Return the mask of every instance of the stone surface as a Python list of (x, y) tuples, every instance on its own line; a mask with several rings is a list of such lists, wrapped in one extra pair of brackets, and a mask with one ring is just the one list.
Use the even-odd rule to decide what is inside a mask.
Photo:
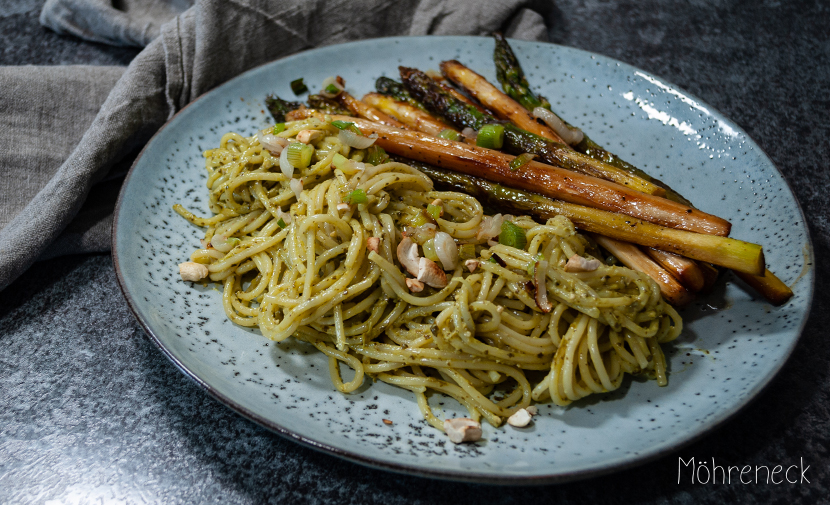
[[(432, 481), (367, 469), (289, 442), (232, 413), (183, 376), (151, 343), (134, 320), (118, 288), (110, 258), (105, 255), (59, 258), (38, 264), (0, 295), (0, 503), (261, 503), (553, 503), (818, 503), (830, 497), (830, 400), (830, 344), (827, 339), (828, 301), (821, 293), (830, 278), (828, 187), (830, 151), (826, 113), (830, 108), (830, 41), (825, 31), (830, 18), (830, 7), (814, 2), (696, 0), (682, 3), (663, 0), (580, 2), (557, 1), (551, 15), (551, 41), (605, 54), (642, 68), (680, 86), (714, 106), (747, 131), (783, 172), (807, 214), (815, 250), (817, 295), (802, 340), (779, 376), (750, 406), (707, 437), (665, 458), (603, 478), (555, 486), (507, 488)], [(36, 23), (41, 2), (0, 2), (0, 64), (126, 64), (136, 51), (84, 43), (46, 31)], [(677, 484), (678, 458), (693, 458), (725, 465), (808, 465), (809, 484), (692, 485), (687, 478)]]

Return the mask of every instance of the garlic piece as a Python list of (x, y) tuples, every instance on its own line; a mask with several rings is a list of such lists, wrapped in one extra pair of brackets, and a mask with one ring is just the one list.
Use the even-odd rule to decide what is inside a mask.
[(464, 442), (473, 442), (481, 439), (482, 431), (480, 423), (468, 418), (455, 418), (444, 420), (444, 429), (451, 442), (458, 444)]
[(186, 262), (179, 264), (179, 272), (183, 281), (190, 281), (194, 282), (203, 279), (208, 276), (209, 272), (207, 267), (205, 265), (193, 262)]

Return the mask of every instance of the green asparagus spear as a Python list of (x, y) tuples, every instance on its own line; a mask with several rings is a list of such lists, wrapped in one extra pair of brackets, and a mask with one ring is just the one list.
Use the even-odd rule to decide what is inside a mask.
[(495, 33), (494, 37), (496, 41), (494, 56), (496, 67), (497, 78), (506, 93), (528, 110), (532, 110), (537, 107), (543, 107), (550, 110), (550, 103), (546, 98), (535, 95), (530, 89), (521, 67), (511, 48), (501, 33)]
[(424, 173), (434, 181), (439, 188), (457, 191), (473, 196), (504, 211), (532, 214), (545, 220), (560, 214), (568, 218), (580, 229), (624, 241), (660, 249), (703, 261), (742, 271), (755, 273), (764, 269), (763, 251), (760, 246), (730, 238), (667, 228), (627, 216), (549, 198), (517, 189), (511, 188), (480, 178), (440, 169), (428, 164), (407, 160), (406, 162)]
[[(515, 55), (505, 38), (497, 32), (494, 36), (496, 43), (494, 53), (494, 59), (498, 79), (505, 93), (530, 111), (537, 107), (543, 107), (550, 110), (550, 103), (542, 97), (538, 97), (529, 89), (529, 84)], [(591, 139), (583, 131), (583, 138), (573, 149), (593, 159), (628, 172), (648, 181), (666, 190), (666, 198), (691, 206), (690, 202), (661, 181), (652, 177), (637, 167), (623, 160), (616, 155), (606, 150)], [(564, 124), (570, 129), (575, 130), (573, 126), (563, 120)]]
[[(507, 42), (501, 34), (493, 34), (497, 44), (494, 53), (494, 58), (498, 79), (502, 85), (504, 92), (530, 111), (539, 106), (550, 109), (550, 104), (544, 99), (539, 100), (531, 91), (519, 63)], [(650, 181), (666, 190), (666, 198), (693, 207), (689, 201), (660, 180), (653, 178), (646, 173), (603, 148), (583, 133), (583, 140), (572, 147), (577, 151), (602, 162), (630, 172)], [(758, 276), (742, 273), (737, 274), (774, 304), (779, 305), (787, 301), (792, 295), (792, 291), (767, 269), (765, 275)], [(573, 127), (563, 120), (568, 129)]]
[(300, 102), (291, 102), (282, 99), (275, 95), (266, 95), (265, 103), (267, 108), (277, 123), (285, 122), (285, 114), (298, 108), (304, 105)]
[(428, 110), (445, 118), (452, 124), (460, 128), (468, 127), (477, 130), (488, 124), (502, 124), (504, 128), (504, 150), (514, 154), (528, 153), (537, 155), (547, 163), (613, 181), (646, 193), (662, 195), (663, 189), (637, 177), (632, 177), (630, 173), (604, 164), (578, 152), (565, 145), (529, 132), (509, 123), (503, 123), (491, 115), (480, 111), (472, 105), (463, 102), (444, 89), (424, 73), (416, 69), (400, 67), (401, 76), (404, 84), (414, 98), (422, 102)]
[(309, 95), (308, 102), (310, 107), (324, 112), (329, 114), (348, 115), (355, 115), (344, 107), (335, 99), (331, 99), (317, 94), (313, 95)]
[(472, 105), (463, 102), (444, 89), (425, 73), (413, 68), (399, 67), (403, 83), (412, 98), (418, 101), (427, 110), (445, 118), (450, 123), (460, 128), (468, 127), (478, 131), (485, 124), (502, 123), (491, 115), (482, 112)]
[(407, 103), (421, 110), (426, 110), (423, 104), (412, 97), (404, 85), (387, 77), (381, 77), (376, 80), (375, 86), (378, 93), (391, 96), (398, 101)]

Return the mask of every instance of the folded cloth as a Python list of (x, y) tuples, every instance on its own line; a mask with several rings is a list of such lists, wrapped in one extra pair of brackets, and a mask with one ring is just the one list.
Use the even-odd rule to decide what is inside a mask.
[(504, 30), (508, 36), (545, 40), (544, 19), (529, 0), (422, 0), (413, 3), (394, 0), (288, 0), (280, 2), (265, 0), (203, 0), (161, 25), (155, 38), (149, 13), (172, 16), (185, 1), (170, 0), (163, 9), (158, 5), (165, 0), (129, 0), (129, 12), (118, 11), (101, 0), (49, 0), (41, 16), (48, 26), (101, 42), (148, 45), (127, 67), (0, 67), (0, 74), (0, 168), (0, 290), (6, 287), (38, 258), (110, 249), (110, 223), (117, 177), (130, 162), (130, 157), (176, 112), (203, 93), (253, 67), (305, 49), (365, 38), (397, 35), (458, 34), (486, 35), (495, 30)]
[(129, 46), (144, 47), (159, 35), (161, 25), (181, 13), (193, 4), (193, 0), (119, 0), (117, 9), (111, 0), (47, 0), (41, 12), (40, 20), (41, 24), (61, 34), (73, 35), (90, 41), (119, 46)]

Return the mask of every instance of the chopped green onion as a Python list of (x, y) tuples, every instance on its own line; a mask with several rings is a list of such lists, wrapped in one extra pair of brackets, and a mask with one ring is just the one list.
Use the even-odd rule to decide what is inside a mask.
[(273, 135), (277, 135), (282, 132), (286, 130), (286, 126), (285, 123), (277, 123), (273, 128), (272, 133)]
[(295, 95), (299, 95), (308, 91), (307, 86), (303, 82), (303, 77), (295, 80), (290, 83), (291, 88)]
[(298, 142), (292, 142), (287, 148), (287, 157), (290, 164), (296, 168), (305, 168), (309, 166), (315, 148), (309, 144), (305, 144)]
[(354, 123), (340, 120), (336, 120), (329, 123), (333, 126), (341, 130), (346, 129), (347, 129), (352, 126), (354, 126)]
[(287, 227), (287, 225), (283, 218), (281, 216), (280, 218), (277, 222), (278, 226), (283, 229)]
[(385, 162), (389, 157), (385, 150), (379, 146), (373, 145), (367, 149), (367, 152), (365, 162), (376, 166), (381, 164)]
[(368, 202), (368, 199), (364, 189), (358, 188), (348, 194), (346, 198), (346, 203), (351, 205), (358, 204), (364, 204)]
[(526, 233), (524, 229), (509, 221), (505, 220), (502, 224), (501, 231), (499, 235), (499, 242), (500, 244), (519, 249), (524, 249), (527, 243)]
[(504, 134), (504, 128), (502, 125), (494, 124), (486, 124), (479, 130), (476, 142), (476, 146), (492, 149), (499, 149), (503, 146)]
[(517, 170), (527, 164), (537, 156), (535, 154), (527, 153), (523, 153), (512, 160), (509, 165), (510, 170), (513, 171)]
[(457, 131), (450, 129), (443, 129), (438, 135), (438, 137), (449, 140), (456, 141), (460, 140), (461, 136)]
[(353, 123), (340, 120), (336, 120), (329, 123), (333, 126), (341, 130), (348, 130), (353, 132), (359, 135), (362, 135), (362, 133), (358, 127)]
[(473, 259), (476, 257), (475, 252), (475, 244), (461, 244), (459, 248), (459, 257), (464, 260), (469, 259)]
[(441, 206), (430, 204), (428, 204), (425, 212), (435, 220), (441, 217), (443, 213), (443, 209)]
[(431, 238), (424, 242), (423, 247), (424, 256), (434, 262), (439, 261), (435, 247), (434, 238)]
[(324, 90), (326, 93), (334, 95), (338, 94), (341, 90), (335, 85), (333, 84), (329, 84)]

